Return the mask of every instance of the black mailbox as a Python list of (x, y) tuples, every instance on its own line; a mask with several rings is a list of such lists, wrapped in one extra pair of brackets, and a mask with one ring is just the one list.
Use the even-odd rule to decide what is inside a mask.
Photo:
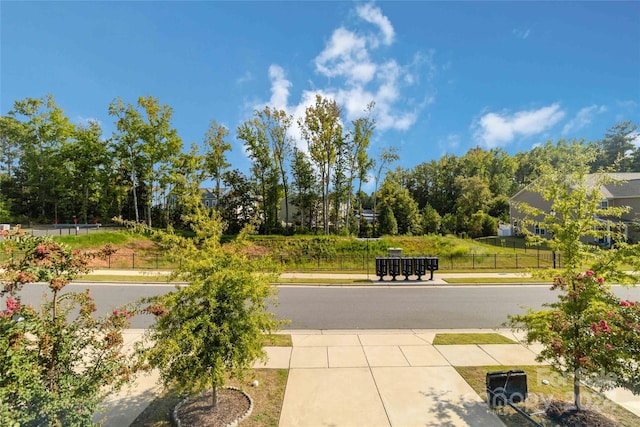
[(428, 260), (424, 257), (419, 257), (415, 258), (415, 267), (414, 274), (417, 276), (418, 280), (421, 280), (421, 277), (426, 274), (426, 260)]
[(516, 403), (523, 402), (527, 397), (528, 391), (526, 373), (521, 370), (510, 370), (508, 371), (503, 371), (487, 372), (486, 377), (486, 382), (487, 400), (490, 407), (493, 407), (510, 403)]
[(377, 257), (376, 260), (376, 275), (380, 277), (380, 281), (384, 281), (383, 277), (388, 274), (388, 269), (387, 258), (383, 258)]
[(412, 258), (401, 258), (401, 263), (402, 275), (406, 276), (405, 277), (405, 280), (408, 280), (410, 276), (414, 274), (414, 259)]
[(389, 264), (389, 273), (392, 277), (392, 280), (396, 281), (396, 276), (400, 275), (401, 270), (400, 265), (401, 258), (395, 257), (390, 257), (392, 258), (388, 258)]
[(430, 273), (430, 279), (428, 280), (433, 280), (434, 271), (438, 270), (438, 258), (436, 257), (427, 257), (426, 260), (426, 268)]

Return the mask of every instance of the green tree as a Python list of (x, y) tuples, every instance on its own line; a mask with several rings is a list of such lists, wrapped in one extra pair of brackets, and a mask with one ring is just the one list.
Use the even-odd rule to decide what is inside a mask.
[(373, 196), (373, 225), (374, 233), (376, 233), (377, 200), (378, 186), (382, 174), (389, 166), (393, 162), (397, 161), (399, 157), (397, 153), (397, 149), (395, 147), (391, 147), (383, 150), (378, 161), (374, 163), (374, 168), (377, 167), (377, 170), (375, 178), (375, 186)]
[[(116, 309), (107, 318), (93, 318), (96, 305), (88, 292), (66, 292), (65, 287), (71, 280), (89, 271), (88, 261), (93, 257), (111, 253), (109, 247), (100, 252), (84, 253), (73, 251), (47, 237), (34, 237), (22, 234), (21, 230), (13, 233), (2, 232), (4, 240), (0, 244), (5, 252), (24, 254), (4, 264), (1, 275), (2, 295), (9, 294), (6, 300), (7, 310), (0, 313), (0, 347), (3, 357), (0, 363), (0, 425), (49, 426), (91, 426), (93, 417), (104, 398), (129, 380), (136, 367), (131, 358), (123, 353), (122, 331), (128, 324), (129, 312), (124, 309)], [(24, 305), (16, 298), (23, 286), (35, 282), (48, 283), (49, 293), (39, 311)]]
[(423, 233), (431, 233), (435, 234), (439, 232), (442, 220), (440, 215), (431, 205), (427, 204), (422, 210), (421, 214)]
[[(636, 393), (640, 392), (640, 375), (637, 369), (639, 358), (637, 331), (639, 316), (634, 304), (620, 301), (604, 283), (605, 278), (622, 282), (626, 275), (619, 269), (624, 261), (636, 266), (638, 247), (620, 243), (614, 249), (607, 251), (586, 242), (611, 235), (621, 242), (614, 218), (619, 217), (625, 208), (602, 208), (600, 203), (603, 198), (600, 187), (612, 178), (605, 174), (587, 175), (595, 156), (593, 145), (560, 145), (560, 155), (565, 158), (565, 164), (554, 166), (542, 164), (536, 181), (531, 184), (530, 190), (539, 194), (550, 206), (546, 211), (523, 204), (514, 207), (527, 215), (522, 228), (533, 244), (541, 243), (539, 236), (530, 235), (531, 225), (538, 224), (546, 229), (552, 237), (545, 242), (556, 253), (562, 255), (563, 269), (546, 274), (555, 274), (553, 289), (560, 289), (558, 301), (547, 305), (545, 309), (510, 317), (512, 326), (526, 331), (526, 342), (540, 342), (544, 347), (538, 359), (551, 362), (553, 366), (573, 376), (575, 407), (582, 410), (580, 388), (583, 381), (597, 382), (604, 389), (615, 386), (624, 386)], [(597, 277), (593, 270), (602, 272), (604, 277)], [(564, 148), (572, 151), (563, 153)], [(583, 273), (585, 265), (589, 269)]]
[(307, 107), (304, 118), (299, 123), (303, 138), (307, 143), (310, 157), (320, 174), (322, 205), (322, 216), (324, 233), (329, 235), (329, 198), (333, 169), (336, 163), (338, 151), (344, 141), (343, 128), (341, 122), (342, 110), (335, 100), (330, 100), (316, 94), (316, 101), (314, 105)]
[[(367, 153), (371, 137), (372, 137), (376, 122), (372, 114), (375, 105), (372, 101), (365, 110), (365, 116), (352, 121), (352, 128), (348, 134), (346, 143), (349, 175), (347, 185), (347, 192), (349, 196), (347, 199), (347, 220), (346, 227), (349, 228), (349, 218), (351, 211), (351, 205), (352, 195), (354, 191), (353, 186), (353, 182), (357, 177), (358, 181), (358, 189), (356, 194), (361, 194), (362, 184), (367, 181), (367, 175), (373, 165), (372, 159), (370, 159)], [(358, 198), (357, 214), (362, 214), (362, 201)]]
[(219, 242), (223, 226), (217, 214), (210, 216), (200, 212), (194, 214), (200, 218), (191, 221), (198, 240), (194, 242), (166, 233), (156, 233), (163, 244), (183, 260), (181, 267), (176, 276), (190, 283), (188, 287), (179, 288), (173, 292), (143, 301), (148, 310), (158, 314), (156, 323), (145, 334), (152, 346), (142, 345), (139, 350), (152, 366), (159, 368), (164, 384), (177, 386), (180, 391), (193, 392), (213, 388), (213, 410), (217, 405), (217, 389), (223, 385), (226, 373), (232, 377), (241, 377), (258, 358), (265, 359), (263, 334), (275, 331), (281, 324), (267, 309), (267, 304), (275, 299), (275, 288), (269, 284), (275, 279), (276, 266), (265, 258), (250, 258), (243, 254), (244, 235), (250, 230), (243, 231), (235, 243), (222, 247)]
[(389, 235), (393, 236), (398, 234), (398, 228), (397, 221), (392, 208), (388, 204), (383, 202), (380, 207), (379, 230), (379, 235)]
[(20, 137), (20, 149), (22, 154), (20, 158), (20, 168), (21, 184), (24, 189), (21, 195), (21, 199), (27, 208), (27, 213), (31, 218), (39, 217), (42, 221), (46, 218), (53, 218), (53, 213), (62, 195), (61, 190), (66, 188), (70, 183), (62, 172), (60, 154), (62, 148), (73, 134), (74, 128), (61, 108), (57, 106), (52, 94), (41, 98), (28, 98), (14, 102), (14, 109), (8, 113), (14, 125), (20, 128), (13, 126), (12, 135)]
[(316, 181), (312, 164), (304, 152), (294, 146), (293, 153), (292, 171), (293, 181), (294, 195), (292, 199), (293, 204), (300, 210), (300, 224), (308, 229), (311, 229), (314, 215), (314, 211), (319, 197), (315, 185)]
[(290, 223), (289, 208), (289, 181), (287, 173), (287, 167), (290, 161), (292, 153), (292, 139), (287, 135), (292, 124), (292, 117), (283, 110), (272, 109), (267, 106), (261, 111), (255, 113), (256, 118), (261, 121), (266, 130), (266, 135), (269, 141), (274, 162), (279, 175), (279, 182), (282, 187), (284, 195), (285, 223), (288, 228)]
[[(489, 182), (483, 179), (479, 176), (475, 175), (470, 177), (462, 176), (457, 177), (454, 181), (459, 195), (455, 203), (455, 213), (458, 217), (458, 223), (462, 225), (464, 231), (470, 232), (470, 221), (472, 216), (478, 212), (485, 212), (492, 198), (491, 192), (489, 188)], [(481, 232), (483, 219), (476, 217), (476, 226), (474, 231), (469, 234), (476, 235)]]
[(404, 235), (417, 235), (422, 234), (421, 220), (417, 204), (410, 195), (408, 190), (404, 188), (396, 181), (387, 177), (380, 190), (380, 202), (390, 207), (396, 222), (397, 234)]
[(153, 189), (156, 182), (160, 183), (168, 172), (168, 165), (176, 158), (182, 147), (182, 142), (175, 129), (171, 128), (171, 122), (173, 111), (167, 104), (160, 105), (159, 100), (152, 96), (144, 97), (140, 96), (137, 102), (137, 108), (131, 104), (126, 104), (119, 98), (112, 102), (109, 107), (109, 114), (116, 118), (117, 133), (114, 132), (115, 154), (130, 174), (135, 216), (135, 220), (139, 223), (138, 195), (137, 188), (139, 184), (143, 185), (145, 192), (145, 214), (148, 224), (152, 225), (151, 209), (153, 201)]
[(633, 158), (630, 154), (637, 152), (637, 147), (632, 143), (638, 136), (636, 132), (638, 127), (630, 121), (622, 121), (608, 129), (603, 139), (597, 143), (600, 150), (599, 156), (593, 162), (592, 170), (596, 171), (601, 168), (612, 169), (617, 172), (627, 172), (631, 171)]
[(278, 221), (278, 216), (281, 188), (278, 184), (279, 180), (278, 172), (272, 153), (265, 123), (261, 122), (257, 117), (247, 121), (238, 127), (238, 138), (243, 140), (247, 152), (252, 161), (251, 170), (257, 189), (256, 193), (258, 194), (257, 200), (261, 208), (262, 219), (261, 230), (263, 234), (269, 234), (277, 227)]
[(239, 233), (244, 227), (248, 225), (257, 217), (256, 206), (256, 197), (253, 186), (250, 181), (243, 173), (236, 169), (223, 173), (223, 181), (228, 188), (228, 191), (222, 197), (219, 211), (227, 226), (226, 232), (232, 234)]
[(216, 207), (220, 207), (221, 189), (220, 185), (224, 171), (231, 166), (226, 159), (225, 153), (231, 150), (231, 144), (225, 140), (229, 133), (227, 128), (219, 124), (214, 120), (212, 120), (205, 135), (204, 141), (206, 153), (205, 154), (205, 166), (207, 171), (216, 184)]
[[(112, 166), (111, 157), (107, 147), (107, 142), (101, 138), (102, 130), (98, 122), (90, 121), (87, 126), (81, 126), (77, 127), (72, 139), (62, 150), (62, 156), (68, 166), (68, 171), (74, 184), (68, 188), (67, 196), (80, 201), (80, 206), (76, 207), (79, 219), (86, 223), (102, 214), (107, 214), (104, 209), (100, 209), (100, 203), (108, 196), (109, 176)], [(90, 209), (92, 215), (90, 219)]]
[(205, 169), (206, 155), (198, 155), (199, 148), (196, 144), (192, 144), (189, 152), (179, 154), (172, 165), (168, 179), (168, 191), (166, 205), (167, 209), (166, 216), (166, 224), (173, 226), (178, 223), (181, 226), (189, 226), (183, 222), (183, 216), (189, 214), (194, 205), (198, 205), (202, 203), (200, 197), (201, 195), (200, 184), (205, 178), (208, 172)]

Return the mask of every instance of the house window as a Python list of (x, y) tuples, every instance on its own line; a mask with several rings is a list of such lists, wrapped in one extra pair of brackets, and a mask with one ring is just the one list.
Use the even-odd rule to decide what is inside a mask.
[(600, 208), (603, 209), (608, 209), (608, 200), (604, 199), (606, 200), (602, 200), (600, 204)]
[(534, 234), (538, 235), (543, 236), (547, 233), (546, 232), (545, 228), (541, 228), (537, 223), (534, 227)]

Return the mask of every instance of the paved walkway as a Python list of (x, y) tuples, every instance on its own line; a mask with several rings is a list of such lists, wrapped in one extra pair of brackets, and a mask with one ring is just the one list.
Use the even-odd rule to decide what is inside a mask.
[[(483, 405), (484, 398), (475, 393), (452, 366), (513, 365), (536, 364), (533, 350), (517, 344), (495, 345), (465, 345), (433, 346), (432, 341), (437, 332), (460, 332), (453, 330), (376, 330), (332, 331), (305, 330), (284, 332), (292, 334), (293, 347), (266, 347), (270, 361), (255, 367), (290, 369), (280, 422), (280, 426), (436, 426), (502, 426), (500, 420)], [(157, 373), (148, 376), (140, 377), (133, 386), (107, 401), (104, 426), (128, 426), (160, 390)], [(128, 330), (126, 334), (126, 345), (130, 345), (142, 335), (143, 330)], [(515, 338), (509, 331), (500, 331), (506, 336)], [(466, 330), (463, 332), (490, 332), (486, 330)]]

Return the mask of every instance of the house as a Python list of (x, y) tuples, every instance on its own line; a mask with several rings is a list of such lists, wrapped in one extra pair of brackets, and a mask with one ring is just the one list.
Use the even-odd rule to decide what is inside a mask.
[(211, 188), (200, 188), (200, 190), (201, 200), (204, 206), (208, 208), (212, 208), (216, 206), (217, 200), (216, 196), (215, 189)]
[[(608, 218), (620, 225), (626, 238), (632, 242), (640, 241), (640, 173), (610, 173), (609, 175), (614, 181), (601, 186), (600, 191), (603, 196), (600, 207), (604, 209), (612, 207), (627, 207), (630, 209), (620, 217), (614, 219)], [(509, 199), (510, 211), (510, 224), (513, 235), (521, 235), (521, 224), (523, 216), (515, 207), (515, 203), (525, 203), (544, 212), (551, 212), (551, 202), (544, 200), (540, 194), (532, 191), (527, 187), (517, 193)], [(544, 237), (548, 237), (547, 232), (543, 227), (536, 225), (530, 231), (535, 234)], [(608, 246), (612, 243), (608, 236), (593, 243)], [(593, 185), (596, 175), (586, 175), (586, 186)], [(603, 224), (607, 218), (602, 218)]]

